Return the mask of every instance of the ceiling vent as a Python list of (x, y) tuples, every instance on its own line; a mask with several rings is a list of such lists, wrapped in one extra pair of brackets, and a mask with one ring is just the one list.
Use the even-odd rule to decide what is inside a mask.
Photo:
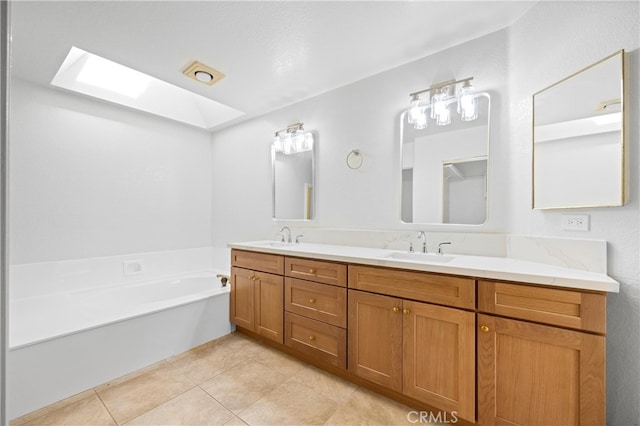
[(183, 74), (197, 81), (208, 85), (212, 85), (222, 80), (225, 76), (224, 74), (214, 69), (196, 61), (195, 60), (192, 64), (183, 71)]

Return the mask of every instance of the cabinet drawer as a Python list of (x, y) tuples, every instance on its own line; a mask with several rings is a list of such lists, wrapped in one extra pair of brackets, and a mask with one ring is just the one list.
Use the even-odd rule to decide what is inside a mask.
[(285, 310), (294, 313), (331, 324), (339, 327), (346, 328), (346, 288), (339, 287), (305, 281), (288, 277), (285, 280)]
[(359, 266), (349, 266), (349, 288), (351, 288), (415, 300), (469, 309), (475, 309), (475, 279), (439, 275), (423, 272), (416, 272), (377, 267)]
[(346, 367), (346, 330), (288, 312), (285, 312), (285, 345), (286, 345), (308, 355), (324, 361), (332, 365), (345, 369)]
[(264, 272), (283, 275), (284, 257), (279, 255), (232, 249), (231, 256), (231, 262), (232, 266), (236, 266)]
[(291, 257), (285, 257), (285, 275), (291, 277), (297, 278), (329, 284), (346, 287), (346, 283), (347, 269), (346, 265), (338, 263)]
[(532, 286), (523, 284), (518, 284), (489, 281), (478, 281), (478, 311), (554, 325), (590, 331), (604, 334), (606, 330), (606, 298), (604, 294)]

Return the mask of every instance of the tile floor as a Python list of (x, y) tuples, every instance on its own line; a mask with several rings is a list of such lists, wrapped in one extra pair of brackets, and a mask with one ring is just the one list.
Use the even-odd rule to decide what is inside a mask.
[(254, 341), (240, 334), (235, 333), (203, 345), (19, 418), (11, 422), (11, 426), (54, 425), (306, 425), (389, 425), (411, 424), (407, 418), (410, 408), (341, 379)]

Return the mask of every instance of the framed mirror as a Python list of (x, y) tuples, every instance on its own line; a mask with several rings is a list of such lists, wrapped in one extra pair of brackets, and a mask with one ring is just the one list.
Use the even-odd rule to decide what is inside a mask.
[(310, 220), (314, 218), (315, 167), (315, 143), (312, 137), (306, 137), (305, 142), (296, 149), (280, 149), (274, 144), (271, 149), (272, 166), (273, 220)]
[(423, 129), (416, 129), (408, 121), (408, 110), (402, 113), (400, 119), (401, 171), (402, 175), (401, 202), (401, 219), (403, 223), (480, 225), (486, 222), (488, 211), (487, 175), (489, 152), (490, 96), (486, 93), (478, 93), (473, 96), (477, 102), (478, 116), (474, 121), (462, 121), (458, 115), (451, 114), (449, 125), (439, 126), (434, 122)]
[(547, 209), (622, 206), (625, 202), (624, 177), (624, 51), (621, 50), (533, 95), (533, 185), (532, 208), (537, 209)]

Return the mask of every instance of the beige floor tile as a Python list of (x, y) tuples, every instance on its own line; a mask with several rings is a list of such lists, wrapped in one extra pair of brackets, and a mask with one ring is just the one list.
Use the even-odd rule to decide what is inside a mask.
[(253, 358), (260, 353), (271, 349), (256, 341), (239, 333), (233, 333), (224, 344), (227, 347), (234, 350), (239, 352), (251, 358)]
[(249, 425), (322, 425), (328, 420), (338, 407), (338, 403), (315, 392), (309, 388), (294, 380), (290, 379), (242, 412), (238, 416)]
[(246, 426), (248, 425), (239, 418), (240, 417), (234, 416), (233, 418), (226, 423), (225, 424), (224, 426)]
[(404, 425), (415, 424), (409, 421), (408, 415), (413, 409), (397, 402), (362, 388), (358, 388), (351, 396), (347, 402), (341, 406), (327, 422), (326, 426), (359, 425)]
[(154, 408), (194, 387), (192, 382), (170, 364), (165, 362), (157, 364), (153, 369), (146, 369), (144, 374), (135, 376), (125, 381), (116, 380), (116, 384), (108, 383), (99, 387), (96, 391), (109, 411), (119, 424), (126, 422), (153, 408)]
[(96, 395), (95, 391), (93, 389), (85, 391), (65, 399), (31, 412), (10, 421), (10, 426), (21, 426), (36, 418), (41, 417), (54, 411), (56, 411), (74, 403)]
[(249, 359), (239, 348), (229, 344), (234, 342), (230, 339), (226, 339), (224, 343), (207, 346), (201, 350), (189, 353), (186, 357), (174, 357), (168, 361), (177, 368), (191, 380), (196, 384), (200, 384), (221, 373)]
[(90, 396), (54, 410), (51, 410), (42, 416), (34, 418), (25, 423), (20, 423), (24, 426), (70, 425), (117, 425), (96, 394), (92, 391)]
[(270, 348), (266, 348), (263, 350), (256, 354), (253, 358), (254, 359), (286, 376), (288, 378), (292, 377), (305, 367), (307, 364), (281, 352)]
[(186, 392), (126, 423), (127, 426), (134, 425), (222, 425), (233, 419), (234, 415), (228, 410), (198, 387), (196, 387)]
[(238, 413), (266, 395), (286, 380), (286, 376), (254, 360), (249, 360), (212, 378), (208, 381), (200, 385), (203, 389), (227, 408), (237, 414)]
[(309, 387), (320, 394), (333, 400), (341, 404), (348, 400), (353, 392), (357, 389), (357, 385), (346, 381), (339, 377), (312, 366), (308, 365), (293, 376), (293, 379)]

